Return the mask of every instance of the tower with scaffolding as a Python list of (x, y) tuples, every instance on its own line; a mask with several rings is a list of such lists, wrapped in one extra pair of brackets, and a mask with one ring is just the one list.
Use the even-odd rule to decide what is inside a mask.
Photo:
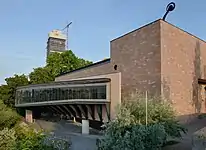
[[(48, 35), (47, 48), (47, 58), (48, 56), (48, 55), (54, 52), (62, 53), (63, 52), (67, 50), (68, 50), (68, 30), (69, 26), (73, 23), (71, 22), (69, 23), (61, 30), (55, 30), (51, 31)], [(64, 32), (65, 30), (66, 32), (66, 33)]]
[(63, 31), (58, 30), (54, 30), (52, 31), (48, 34), (47, 49), (47, 58), (49, 54), (56, 52), (60, 53), (65, 51), (66, 49), (66, 39), (67, 41), (66, 35), (61, 32)]

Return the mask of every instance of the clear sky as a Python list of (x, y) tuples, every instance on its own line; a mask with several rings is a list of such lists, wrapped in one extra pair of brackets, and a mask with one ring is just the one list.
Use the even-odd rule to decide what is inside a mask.
[[(66, 25), (67, 21), (71, 21), (74, 23), (70, 26), (69, 33), (69, 47), (77, 56), (94, 61), (98, 61), (110, 56), (109, 41), (121, 35), (157, 19), (162, 18), (165, 12), (166, 5), (172, 1), (166, 0), (0, 0), (0, 84), (4, 82), (4, 78), (11, 76), (14, 74), (27, 74), (32, 71), (33, 68), (42, 66), (45, 64), (47, 36), (50, 31), (54, 29), (63, 29)], [(205, 40), (206, 38), (206, 0), (200, 0), (196, 1), (192, 0), (174, 0), (176, 3), (176, 10), (167, 16), (167, 21)]]

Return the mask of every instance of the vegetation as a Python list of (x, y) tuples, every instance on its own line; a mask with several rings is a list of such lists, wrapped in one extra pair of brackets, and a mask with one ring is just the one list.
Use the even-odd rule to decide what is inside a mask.
[(63, 53), (53, 53), (47, 58), (47, 62), (46, 67), (50, 71), (52, 76), (54, 77), (59, 75), (59, 74), (74, 70), (88, 65), (92, 63), (92, 62), (85, 60), (81, 58), (79, 58), (70, 50)]
[(126, 149), (137, 150), (135, 149), (148, 150), (157, 150), (159, 149), (172, 139), (177, 138), (181, 138), (182, 133), (186, 133), (186, 129), (180, 125), (178, 121), (175, 118), (174, 112), (169, 104), (157, 98), (153, 98), (148, 100), (148, 105), (147, 124), (146, 121), (146, 111), (145, 98), (141, 95), (133, 95), (125, 101), (128, 101), (120, 107), (119, 112), (116, 119), (106, 124), (106, 128), (104, 133), (104, 137), (98, 144), (98, 148), (101, 150), (109, 150)]
[(15, 101), (15, 91), (17, 86), (19, 86), (28, 85), (29, 83), (28, 79), (27, 79), (26, 75), (16, 75), (16, 74), (12, 77), (10, 77), (5, 79), (6, 83), (6, 85), (4, 85), (0, 86), (0, 98), (4, 103), (5, 104), (9, 107), (14, 107)]
[(9, 128), (9, 129), (13, 127), (14, 127), (14, 125), (20, 121), (20, 117), (16, 112), (16, 111), (11, 109), (11, 108), (6, 107), (6, 104), (5, 106), (1, 100), (0, 102), (0, 115), (1, 113), (0, 118), (0, 130), (3, 130), (5, 128)]
[(4, 129), (0, 131), (0, 150), (66, 150), (70, 149), (71, 145), (71, 143), (65, 140), (61, 139), (51, 138), (45, 135), (40, 132), (35, 131), (24, 125), (17, 124), (16, 127), (12, 128), (13, 129), (4, 128)]
[(76, 69), (87, 65), (93, 63), (80, 58), (79, 58), (70, 50), (60, 54), (58, 53), (54, 53), (49, 56), (47, 60), (46, 66), (42, 67), (36, 68), (27, 76), (23, 74), (21, 75), (15, 75), (11, 77), (5, 79), (6, 84), (0, 86), (0, 146), (0, 150), (65, 150), (70, 148), (71, 143), (65, 140), (61, 139), (57, 139), (56, 137), (52, 137), (44, 134), (40, 132), (35, 131), (25, 124), (22, 127), (21, 117), (23, 110), (14, 108), (15, 102), (15, 95), (17, 86), (22, 86), (32, 84), (48, 83), (49, 82), (54, 81), (55, 77), (56, 76), (62, 73)]
[[(0, 88), (0, 100), (1, 100), (9, 107), (14, 108), (15, 100), (15, 95), (16, 87), (21, 86), (32, 84), (36, 84), (47, 83), (53, 81), (54, 81), (55, 77), (63, 73), (74, 70), (87, 65), (91, 64), (92, 62), (79, 58), (70, 50), (62, 53), (53, 53), (48, 56), (46, 66), (42, 67), (34, 68), (34, 70), (27, 76), (23, 74), (24, 75), (16, 75), (16, 74), (12, 77), (11, 77), (5, 79), (6, 83), (5, 85), (1, 85)], [(21, 113), (21, 109), (17, 111)], [(29, 76), (29, 81), (28, 79)]]

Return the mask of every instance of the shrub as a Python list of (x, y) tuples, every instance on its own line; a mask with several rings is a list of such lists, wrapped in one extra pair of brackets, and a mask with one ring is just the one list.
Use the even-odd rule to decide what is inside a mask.
[(1, 130), (5, 128), (11, 128), (20, 120), (20, 116), (13, 110), (12, 109), (7, 107), (0, 101), (0, 115), (1, 113), (0, 118), (0, 130)]
[(97, 143), (99, 150), (118, 150), (116, 149), (134, 150), (138, 149), (143, 150), (158, 150), (167, 143), (169, 139), (174, 138), (181, 138), (181, 132), (186, 133), (186, 129), (176, 120), (175, 114), (171, 106), (166, 102), (160, 99), (156, 98), (152, 98), (148, 99), (147, 108), (148, 108), (147, 121), (147, 126), (146, 123), (146, 107), (145, 98), (141, 95), (133, 95), (127, 99), (125, 103), (121, 106), (115, 120), (112, 121), (105, 125), (106, 128), (104, 132), (104, 138)]
[(72, 144), (68, 142), (68, 141), (49, 136), (43, 133), (43, 131), (36, 131), (23, 124), (19, 124), (15, 126), (15, 127), (17, 139), (17, 145), (16, 149), (19, 150), (56, 150), (68, 150)]
[[(166, 137), (166, 134), (163, 126), (159, 124), (156, 124), (147, 126), (143, 125), (139, 125), (127, 127), (126, 131), (124, 128), (120, 128), (114, 131), (111, 131), (113, 132), (112, 136), (110, 135), (106, 135), (104, 139), (100, 140), (100, 141), (98, 144), (98, 149), (101, 150), (117, 150), (121, 149), (128, 150), (157, 150), (161, 149), (162, 146)], [(109, 125), (112, 126), (116, 126), (113, 123)], [(111, 132), (107, 130), (107, 133)]]
[(25, 125), (24, 125), (19, 124), (15, 126), (16, 134), (15, 134), (17, 138), (16, 143), (16, 149), (19, 150), (38, 150), (53, 150), (51, 146), (48, 146), (43, 143), (46, 136), (41, 133), (43, 132), (37, 132), (34, 130)]
[(4, 128), (6, 129), (1, 130), (0, 133), (0, 150), (15, 150), (15, 146), (16, 142), (15, 143), (16, 138), (15, 135), (15, 131), (12, 129)]
[[(161, 123), (164, 127), (168, 137), (168, 139), (175, 138), (180, 138), (182, 137), (182, 133), (186, 133), (187, 131), (187, 129), (182, 126), (176, 118), (175, 113), (171, 105), (166, 101), (157, 97), (153, 97), (148, 99), (147, 107), (148, 111), (147, 118), (148, 124), (150, 124)], [(135, 94), (137, 95), (132, 95), (132, 96), (128, 98), (127, 103), (124, 103), (121, 108), (120, 111), (122, 111), (122, 108), (126, 109), (130, 112), (130, 115), (135, 119), (133, 119), (135, 123), (141, 124), (144, 125), (146, 124), (146, 109), (145, 100), (144, 96), (143, 96), (139, 94)]]
[(60, 138), (48, 136), (45, 140), (44, 142), (46, 145), (50, 145), (51, 146), (56, 150), (69, 150), (71, 147), (71, 143), (72, 145), (71, 140), (72, 139), (67, 139), (67, 140)]

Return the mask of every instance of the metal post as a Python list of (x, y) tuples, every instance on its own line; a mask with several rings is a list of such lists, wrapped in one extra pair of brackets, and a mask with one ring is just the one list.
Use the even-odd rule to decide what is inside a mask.
[(148, 119), (147, 121), (148, 117), (148, 112), (147, 108), (148, 110), (147, 106), (148, 98), (148, 94), (146, 90), (146, 99), (144, 100), (146, 100), (145, 104), (146, 110), (146, 119), (145, 117), (146, 121), (146, 126), (148, 121)]

